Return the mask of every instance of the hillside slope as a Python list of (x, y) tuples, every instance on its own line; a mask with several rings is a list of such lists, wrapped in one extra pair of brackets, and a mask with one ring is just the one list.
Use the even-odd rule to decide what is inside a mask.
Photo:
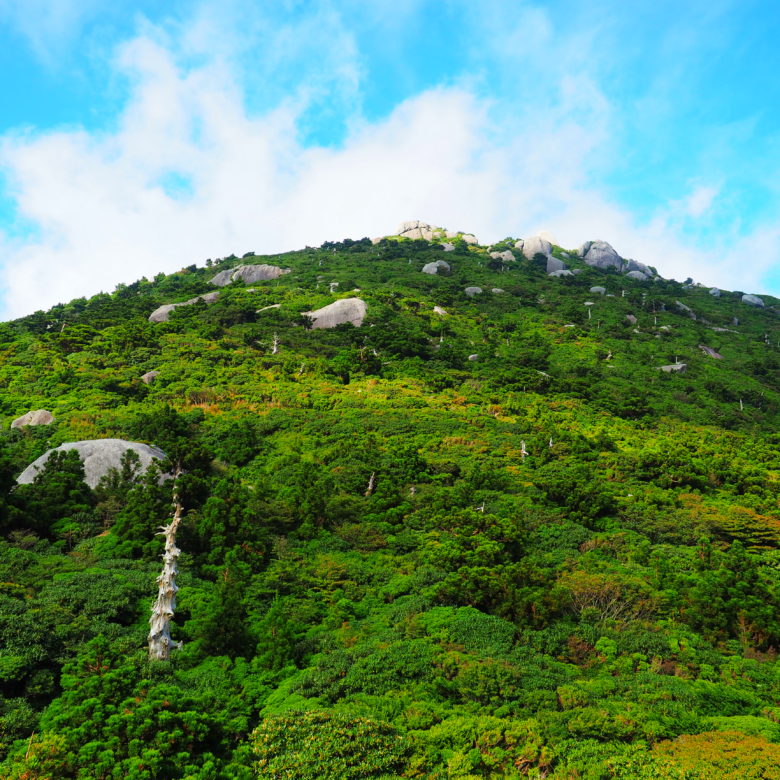
[[(126, 286), (0, 325), (0, 531), (0, 664), (2, 776), (14, 777), (356, 777), (508, 778), (515, 777), (780, 777), (780, 619), (778, 482), (780, 478), (780, 301), (664, 280), (637, 263), (593, 265), (597, 245), (578, 252), (514, 238), (486, 248), (463, 234), (426, 233), (415, 222), (402, 237), (333, 243), (275, 256), (230, 257)], [(179, 599), (172, 634), (185, 644), (164, 663), (146, 661), (145, 639), (163, 542), (155, 533), (171, 514), (171, 484), (158, 475), (182, 466)], [(35, 459), (63, 443), (112, 438), (158, 446), (170, 459), (144, 476), (127, 458), (91, 491), (75, 451), (53, 457), (32, 484), (15, 486), (15, 478)], [(13, 419), (44, 408), (54, 422), (9, 428)]]

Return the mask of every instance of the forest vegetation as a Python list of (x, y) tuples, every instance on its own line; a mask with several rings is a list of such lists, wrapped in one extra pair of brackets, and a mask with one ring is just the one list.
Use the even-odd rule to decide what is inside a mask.
[[(20, 780), (51, 778), (461, 778), (780, 778), (780, 503), (780, 301), (762, 294), (765, 307), (747, 305), (736, 290), (716, 295), (690, 281), (644, 281), (586, 266), (554, 246), (553, 254), (581, 273), (551, 278), (541, 254), (529, 260), (508, 239), (490, 248), (457, 240), (447, 253), (439, 240), (340, 241), (274, 256), (233, 255), (129, 284), (0, 325), (0, 776)], [(164, 541), (158, 532), (173, 516), (171, 472), (179, 467), (178, 598), (170, 632), (181, 645), (164, 661), (149, 660), (146, 641)], [(14, 482), (28, 463), (63, 443), (108, 438), (148, 443), (168, 456), (144, 474), (131, 454), (91, 490), (77, 452), (53, 454), (30, 485)], [(257, 262), (292, 269), (275, 279), (222, 286), (218, 300), (176, 307), (165, 322), (148, 321), (155, 308), (215, 291), (209, 280), (220, 271)], [(314, 329), (308, 313), (344, 297), (367, 302), (363, 324)], [(52, 411), (54, 423), (10, 428), (12, 419), (37, 408)], [(450, 273), (421, 273), (423, 265), (446, 259)]]

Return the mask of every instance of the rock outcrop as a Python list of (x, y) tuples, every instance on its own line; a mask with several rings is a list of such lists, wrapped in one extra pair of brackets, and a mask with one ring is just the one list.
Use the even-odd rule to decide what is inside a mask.
[(713, 287), (709, 290), (709, 294), (713, 296), (714, 297), (718, 297), (718, 299), (721, 295), (721, 290), (718, 288)]
[(12, 421), (10, 425), (12, 429), (28, 426), (49, 425), (55, 420), (54, 416), (47, 410), (43, 409), (28, 411), (28, 412)]
[(744, 294), (741, 299), (743, 303), (753, 306), (758, 307), (764, 307), (765, 305), (764, 301), (759, 297), (755, 295), (751, 294)]
[(626, 275), (626, 277), (637, 281), (648, 281), (650, 277), (641, 271), (637, 270), (632, 270), (634, 271), (629, 271)]
[(713, 349), (705, 345), (700, 344), (699, 347), (706, 355), (715, 359), (723, 359), (723, 356)]
[(481, 287), (475, 286), (470, 286), (465, 288), (465, 294), (469, 297), (473, 297), (477, 295), (482, 294), (483, 291)]
[(447, 316), (448, 314), (446, 310), (441, 307), (437, 305), (433, 307), (433, 312), (438, 315), (443, 316)]
[(619, 270), (623, 269), (623, 260), (617, 253), (610, 244), (604, 241), (598, 240), (596, 241), (587, 241), (579, 249), (579, 255), (587, 265), (600, 269), (615, 268)]
[(334, 302), (317, 310), (305, 312), (303, 313), (312, 319), (312, 329), (326, 329), (349, 323), (357, 327), (361, 326), (367, 312), (367, 304), (361, 298), (345, 298)]
[(96, 487), (101, 478), (112, 468), (120, 469), (122, 457), (129, 450), (135, 451), (139, 458), (142, 472), (146, 471), (154, 460), (163, 460), (166, 456), (164, 452), (158, 448), (142, 443), (116, 439), (100, 439), (65, 443), (56, 448), (49, 450), (28, 466), (17, 478), (17, 484), (31, 484), (53, 452), (58, 451), (76, 450), (83, 464), (86, 483), (92, 488)]
[(676, 363), (658, 367), (658, 369), (664, 372), (669, 373), (685, 373), (687, 369), (687, 364), (683, 363)]
[(688, 315), (692, 319), (697, 320), (696, 315), (691, 308), (679, 301), (675, 301), (675, 306), (679, 311)]
[(223, 287), (228, 285), (235, 281), (241, 281), (247, 284), (251, 284), (263, 281), (273, 280), (291, 272), (291, 269), (286, 269), (276, 266), (264, 264), (258, 264), (256, 265), (240, 265), (234, 268), (224, 270), (215, 275), (210, 281), (211, 284), (219, 287)]
[(497, 251), (493, 251), (488, 254), (492, 259), (496, 259), (500, 260), (504, 262), (515, 262), (515, 257), (510, 250), (506, 250), (501, 252)]
[(202, 300), (205, 304), (211, 304), (217, 300), (219, 296), (219, 292), (211, 292), (179, 303), (167, 304), (160, 306), (149, 315), (148, 320), (153, 323), (168, 322), (170, 314), (175, 308), (182, 306), (192, 305)]
[(558, 270), (548, 273), (548, 276), (556, 278), (567, 277), (575, 276), (571, 270), (561, 269), (563, 270)]
[(533, 260), (538, 253), (549, 258), (552, 252), (552, 246), (550, 242), (539, 236), (533, 236), (528, 238), (524, 239), (522, 249), (524, 255), (528, 260)]
[(422, 271), (424, 273), (432, 275), (436, 275), (441, 272), (445, 273), (449, 273), (451, 269), (450, 265), (446, 262), (442, 260), (437, 260), (423, 266)]
[(562, 270), (566, 270), (566, 264), (562, 260), (549, 256), (547, 259), (546, 270), (548, 274), (553, 272)]
[(589, 292), (596, 294), (605, 295), (607, 289), (602, 286), (594, 286), (589, 289)]
[(159, 376), (160, 372), (157, 370), (151, 370), (140, 377), (141, 381), (143, 381), (146, 385), (150, 384)]
[(418, 220), (412, 220), (400, 224), (395, 235), (406, 238), (413, 239), (422, 239), (430, 241), (435, 237), (450, 237), (443, 229)]

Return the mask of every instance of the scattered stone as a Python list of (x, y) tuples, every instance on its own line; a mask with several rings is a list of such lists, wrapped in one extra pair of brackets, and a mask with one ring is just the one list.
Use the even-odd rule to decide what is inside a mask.
[(30, 411), (12, 421), (10, 425), (11, 430), (29, 426), (48, 425), (54, 422), (54, 416), (48, 410), (42, 409)]
[(662, 331), (670, 332), (671, 331), (671, 327), (667, 325), (663, 325), (659, 327), (659, 330), (664, 330)]
[(612, 267), (621, 270), (623, 266), (623, 260), (612, 247), (610, 244), (604, 241), (596, 240), (598, 241), (588, 241), (583, 244), (579, 251), (579, 255), (587, 265), (601, 269), (606, 269)]
[(219, 296), (219, 292), (211, 292), (188, 300), (183, 302), (171, 304), (166, 304), (159, 307), (150, 314), (148, 318), (148, 322), (157, 323), (166, 322), (169, 320), (170, 314), (174, 309), (181, 306), (192, 305), (200, 301), (210, 304), (216, 301)]
[(749, 294), (744, 294), (741, 299), (743, 303), (753, 306), (758, 307), (764, 307), (765, 305), (764, 301), (759, 297), (755, 295)]
[(685, 373), (687, 369), (687, 364), (683, 363), (677, 363), (658, 367), (658, 370), (661, 370), (667, 373)]
[(550, 242), (537, 235), (524, 240), (522, 251), (525, 257), (532, 261), (537, 254), (541, 254), (549, 258), (552, 252), (552, 246)]
[(491, 292), (494, 294), (501, 294), (505, 292), (502, 288), (492, 288)]
[(731, 329), (719, 327), (712, 327), (711, 329), (715, 332), (724, 332), (733, 333), (737, 333), (739, 332), (732, 329)]
[(438, 315), (443, 316), (447, 316), (448, 314), (445, 309), (439, 306), (434, 306), (433, 308), (433, 312)]
[(468, 360), (473, 362), (478, 360), (479, 356), (478, 354), (472, 354), (468, 356)]
[(510, 250), (506, 250), (501, 252), (495, 251), (489, 253), (489, 256), (493, 259), (499, 259), (505, 262), (514, 262), (515, 258), (514, 254)]
[(547, 274), (548, 276), (557, 278), (574, 276), (573, 272), (569, 270), (557, 270)]
[(721, 295), (721, 290), (718, 288), (714, 287), (709, 290), (709, 294), (713, 296), (714, 297), (718, 297), (718, 299)]
[(469, 297), (473, 297), (476, 295), (482, 294), (483, 291), (481, 287), (475, 286), (470, 286), (465, 288), (465, 294)]
[(595, 303), (591, 301), (586, 301), (582, 304), (586, 306), (591, 306), (595, 305)]
[(589, 289), (589, 292), (596, 294), (605, 295), (606, 293), (606, 288), (605, 288), (601, 286), (594, 286)]
[(637, 270), (631, 271), (626, 274), (626, 278), (629, 278), (638, 281), (646, 281), (650, 278), (642, 272)]
[(551, 256), (547, 258), (546, 270), (548, 274), (556, 271), (565, 270), (567, 265), (561, 260)]
[(160, 374), (159, 370), (151, 370), (140, 377), (141, 381), (148, 385), (152, 383)]
[(474, 245), (478, 244), (477, 238), (472, 234), (462, 234), (462, 240), (466, 243), (470, 245)]
[(120, 469), (122, 456), (130, 449), (138, 454), (142, 473), (146, 471), (154, 460), (164, 460), (167, 455), (159, 448), (142, 443), (115, 439), (99, 439), (65, 443), (54, 449), (50, 449), (26, 468), (17, 478), (17, 484), (31, 484), (48, 459), (54, 451), (76, 450), (83, 464), (86, 482), (91, 488), (95, 488), (102, 477), (112, 468)]
[(454, 243), (449, 242), (445, 242), (441, 244), (445, 252), (449, 252), (454, 251), (455, 247)]
[(631, 314), (626, 314), (625, 318), (630, 324), (635, 325), (637, 324), (637, 320), (636, 316)]
[(451, 269), (450, 265), (446, 262), (442, 260), (437, 260), (423, 266), (422, 271), (424, 273), (432, 275), (436, 275), (440, 272), (449, 273)]
[(312, 329), (326, 329), (335, 327), (342, 324), (350, 323), (356, 327), (360, 327), (367, 313), (367, 304), (361, 298), (345, 298), (334, 302), (317, 310), (305, 312), (303, 313), (312, 319)]
[(707, 346), (699, 344), (699, 347), (705, 354), (715, 359), (723, 359), (723, 356), (713, 349)]

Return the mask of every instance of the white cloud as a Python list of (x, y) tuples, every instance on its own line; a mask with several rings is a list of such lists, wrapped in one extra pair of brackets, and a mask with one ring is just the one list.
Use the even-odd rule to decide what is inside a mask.
[[(20, 216), (38, 227), (38, 237), (26, 241), (0, 240), (5, 262), (0, 279), (7, 296), (7, 316), (19, 316), (75, 297), (113, 289), (115, 285), (234, 252), (278, 252), (335, 239), (386, 234), (401, 220), (419, 218), (453, 228), (475, 231), (484, 242), (549, 228), (564, 245), (574, 247), (587, 239), (606, 238), (623, 254), (656, 266), (663, 275), (755, 290), (762, 274), (777, 258), (777, 237), (770, 229), (759, 230), (741, 243), (726, 232), (720, 245), (701, 252), (688, 242), (678, 202), (662, 207), (650, 223), (642, 224), (604, 195), (598, 184), (599, 166), (610, 149), (617, 113), (587, 73), (557, 76), (550, 90), (530, 104), (509, 106), (478, 97), (469, 84), (428, 90), (398, 105), (390, 115), (375, 122), (364, 121), (357, 106), (360, 68), (359, 55), (348, 47), (335, 57), (342, 100), (349, 136), (337, 147), (306, 146), (301, 140), (301, 124), (329, 87), (300, 91), (259, 116), (248, 113), (240, 81), (229, 58), (218, 55), (186, 67), (167, 38), (149, 29), (120, 50), (115, 67), (131, 81), (130, 97), (114, 130), (96, 133), (77, 130), (5, 136), (0, 147), (0, 163), (12, 185)], [(691, 194), (682, 209), (690, 218), (704, 215), (718, 193), (702, 186)], [(747, 267), (740, 253), (749, 246), (754, 261)], [(197, 42), (204, 28), (196, 26), (188, 40)], [(170, 179), (186, 183), (185, 188), (165, 187)], [(340, 35), (337, 21), (330, 19), (330, 32)]]

